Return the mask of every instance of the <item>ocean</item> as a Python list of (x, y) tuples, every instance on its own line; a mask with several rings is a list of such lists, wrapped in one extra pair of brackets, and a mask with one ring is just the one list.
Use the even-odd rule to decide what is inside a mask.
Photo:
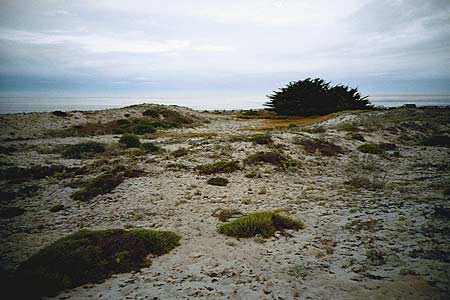
[[(185, 106), (199, 110), (220, 110), (262, 108), (262, 104), (268, 100), (264, 97), (259, 96), (257, 97), (245, 96), (235, 97), (14, 97), (0, 96), (0, 114), (39, 112), (48, 112), (57, 110), (66, 111), (81, 110), (79, 111), (94, 110), (98, 110), (123, 107), (135, 104), (150, 103)], [(368, 97), (374, 106), (397, 107), (407, 104), (415, 104), (420, 107), (423, 106), (450, 106), (450, 94), (375, 94)]]

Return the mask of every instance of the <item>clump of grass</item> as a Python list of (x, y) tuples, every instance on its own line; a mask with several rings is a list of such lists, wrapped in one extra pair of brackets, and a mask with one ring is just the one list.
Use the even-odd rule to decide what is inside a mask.
[(357, 148), (360, 152), (372, 154), (382, 154), (385, 152), (382, 147), (381, 148), (379, 144), (370, 143), (366, 143), (362, 145), (361, 145)]
[(76, 200), (81, 201), (87, 201), (95, 197), (95, 196), (111, 192), (113, 189), (123, 182), (124, 178), (123, 174), (103, 174), (99, 176), (87, 181), (84, 185), (82, 189), (74, 193), (71, 197)]
[(87, 142), (84, 142), (72, 145), (70, 145), (66, 146), (62, 154), (64, 158), (71, 158), (80, 159), (86, 157), (91, 156), (94, 154), (101, 153), (105, 152), (105, 146), (102, 144), (97, 142), (91, 141)]
[(262, 145), (271, 144), (272, 142), (272, 140), (270, 136), (266, 134), (256, 134), (249, 137), (249, 140), (257, 144)]
[(0, 211), (0, 218), (3, 219), (7, 219), (14, 218), (14, 217), (22, 215), (25, 211), (24, 209), (16, 207), (5, 207), (7, 208), (2, 208)]
[(188, 153), (189, 155), (189, 150), (185, 148), (178, 148), (178, 149), (172, 152), (172, 156), (177, 157), (175, 158), (180, 157), (187, 155)]
[(359, 133), (355, 132), (349, 132), (346, 134), (346, 138), (350, 140), (366, 141), (365, 140), (365, 139), (363, 135)]
[(296, 144), (299, 144), (303, 146), (306, 152), (311, 154), (315, 154), (318, 152), (323, 155), (326, 156), (335, 156), (339, 154), (343, 153), (343, 149), (337, 145), (333, 144), (333, 143), (322, 140), (316, 139), (307, 139), (301, 138), (303, 139), (297, 139), (293, 142)]
[(239, 162), (235, 160), (228, 161), (222, 160), (212, 163), (196, 166), (195, 168), (200, 174), (205, 175), (217, 173), (230, 173), (239, 170)]
[(422, 144), (426, 146), (435, 146), (446, 147), (450, 147), (450, 136), (442, 135), (434, 135), (427, 138), (422, 141)]
[(141, 229), (137, 230), (110, 229), (97, 231), (89, 230), (82, 230), (60, 239), (39, 251), (19, 266), (15, 276), (15, 281), (24, 287), (17, 292), (17, 298), (36, 299), (44, 296), (53, 297), (63, 290), (89, 283), (95, 283), (108, 278), (113, 274), (134, 271), (150, 264), (146, 257), (150, 253), (154, 255), (163, 255), (179, 245), (180, 237), (173, 232), (145, 230)]
[(260, 212), (252, 213), (228, 223), (223, 224), (218, 228), (218, 232), (226, 235), (240, 238), (244, 238), (256, 236), (258, 234), (265, 238), (273, 236), (276, 231), (281, 231), (285, 229), (294, 229), (296, 230), (304, 228), (304, 223), (273, 212), (266, 211), (264, 212)]
[(272, 164), (278, 166), (283, 166), (283, 163), (287, 160), (284, 156), (277, 152), (259, 152), (257, 153), (249, 156), (243, 161), (247, 164), (263, 163), (267, 163)]
[(54, 206), (49, 209), (50, 212), (58, 212), (65, 209), (66, 207), (62, 204), (58, 204)]
[(119, 140), (119, 143), (123, 145), (126, 148), (138, 148), (141, 144), (138, 136), (131, 134), (123, 134)]
[(154, 143), (151, 142), (141, 143), (141, 147), (145, 152), (150, 153), (160, 153), (164, 150), (163, 149)]
[(209, 185), (222, 186), (226, 186), (229, 182), (226, 178), (220, 177), (212, 177), (214, 178), (210, 178), (207, 182)]
[(261, 176), (255, 171), (251, 171), (253, 172), (250, 172), (244, 175), (246, 178), (255, 178)]

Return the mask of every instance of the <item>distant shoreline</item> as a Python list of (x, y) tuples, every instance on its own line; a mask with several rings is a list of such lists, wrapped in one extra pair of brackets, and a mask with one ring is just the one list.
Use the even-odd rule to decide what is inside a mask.
[[(70, 111), (94, 111), (117, 108), (146, 103), (185, 106), (200, 111), (206, 110), (210, 111), (219, 110), (236, 110), (259, 109), (263, 108), (263, 103), (267, 100), (263, 97), (253, 97), (249, 96), (237, 97), (169, 97), (33, 97), (29, 96), (23, 97), (14, 97), (0, 96), (0, 114), (30, 113), (35, 112)], [(446, 107), (450, 106), (450, 95), (440, 94), (405, 94), (399, 95), (380, 94), (369, 96), (371, 103), (378, 107), (383, 107), (387, 108), (400, 107), (406, 104), (414, 104), (418, 107)]]

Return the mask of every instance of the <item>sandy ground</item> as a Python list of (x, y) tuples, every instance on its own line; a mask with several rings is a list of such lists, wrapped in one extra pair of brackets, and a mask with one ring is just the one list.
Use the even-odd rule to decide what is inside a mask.
[[(167, 150), (165, 154), (119, 157), (129, 165), (148, 171), (146, 176), (128, 179), (111, 192), (87, 202), (77, 202), (69, 196), (78, 189), (67, 186), (70, 179), (59, 180), (52, 177), (13, 185), (5, 180), (1, 182), (2, 190), (17, 190), (32, 186), (39, 188), (30, 195), (20, 195), (10, 203), (2, 202), (2, 206), (15, 206), (26, 210), (24, 214), (10, 219), (0, 219), (0, 263), (4, 269), (12, 269), (35, 252), (55, 240), (80, 229), (135, 228), (170, 230), (182, 236), (181, 245), (168, 254), (152, 259), (152, 266), (133, 273), (118, 274), (100, 284), (89, 284), (61, 293), (56, 299), (354, 299), (449, 299), (450, 285), (450, 231), (449, 216), (437, 214), (437, 209), (450, 207), (448, 196), (443, 192), (449, 181), (450, 149), (443, 147), (424, 147), (410, 140), (403, 142), (402, 136), (417, 133), (416, 126), (397, 131), (402, 124), (393, 121), (391, 126), (374, 130), (364, 118), (369, 117), (387, 124), (393, 111), (370, 113), (346, 113), (320, 124), (325, 132), (309, 133), (298, 127), (269, 131), (275, 145), (258, 145), (241, 138), (256, 133), (263, 120), (245, 120), (174, 108), (210, 121), (198, 127), (168, 130), (153, 140)], [(77, 137), (55, 138), (46, 137), (46, 132), (88, 122), (104, 122), (128, 114), (139, 115), (146, 107), (135, 107), (91, 113), (74, 112), (66, 119), (47, 113), (40, 113), (0, 116), (2, 146), (20, 149), (12, 154), (1, 154), (1, 167), (59, 164), (67, 166), (81, 166), (91, 163), (97, 159), (66, 159), (48, 149), (87, 140), (93, 140), (111, 144), (117, 143), (119, 136), (111, 135), (81, 138)], [(238, 239), (220, 235), (215, 229), (221, 223), (215, 215), (218, 209), (238, 209), (242, 214), (265, 210), (277, 210), (306, 224), (304, 229), (264, 240), (260, 238)], [(242, 159), (257, 151), (271, 151), (273, 147), (302, 163), (301, 167), (290, 170), (279, 170), (271, 165), (242, 165), (242, 170), (229, 174), (219, 175), (231, 181), (226, 187), (212, 186), (205, 183), (210, 176), (200, 176), (192, 169), (197, 165), (222, 159)], [(350, 121), (361, 122), (360, 131), (367, 141), (396, 143), (398, 150), (381, 155), (363, 154), (355, 148), (364, 142), (346, 139), (346, 131), (339, 130), (339, 125)], [(295, 140), (310, 137), (324, 139), (342, 147), (345, 153), (335, 156), (324, 156), (319, 153), (307, 153)], [(365, 176), (381, 184), (376, 187), (352, 187), (345, 183), (354, 176)], [(189, 149), (189, 155), (175, 158), (169, 153), (181, 147)], [(450, 122), (436, 124), (435, 131), (449, 133)], [(64, 204), (67, 209), (54, 213), (48, 212), (55, 204)], [(253, 179), (244, 177), (252, 170), (261, 175)], [(448, 120), (450, 111), (442, 111), (438, 113)], [(199, 137), (191, 133), (211, 133)]]

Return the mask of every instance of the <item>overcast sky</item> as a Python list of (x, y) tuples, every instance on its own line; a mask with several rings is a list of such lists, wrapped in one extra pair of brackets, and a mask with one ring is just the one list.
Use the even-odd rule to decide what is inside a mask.
[(450, 92), (450, 1), (446, 0), (249, 0), (224, 1), (206, 0), (116, 0), (48, 0), (0, 0), (0, 95), (122, 96), (192, 96), (209, 95), (262, 97), (289, 81), (313, 77), (321, 77), (334, 82), (358, 86), (364, 94), (400, 92), (412, 93), (423, 92)]

